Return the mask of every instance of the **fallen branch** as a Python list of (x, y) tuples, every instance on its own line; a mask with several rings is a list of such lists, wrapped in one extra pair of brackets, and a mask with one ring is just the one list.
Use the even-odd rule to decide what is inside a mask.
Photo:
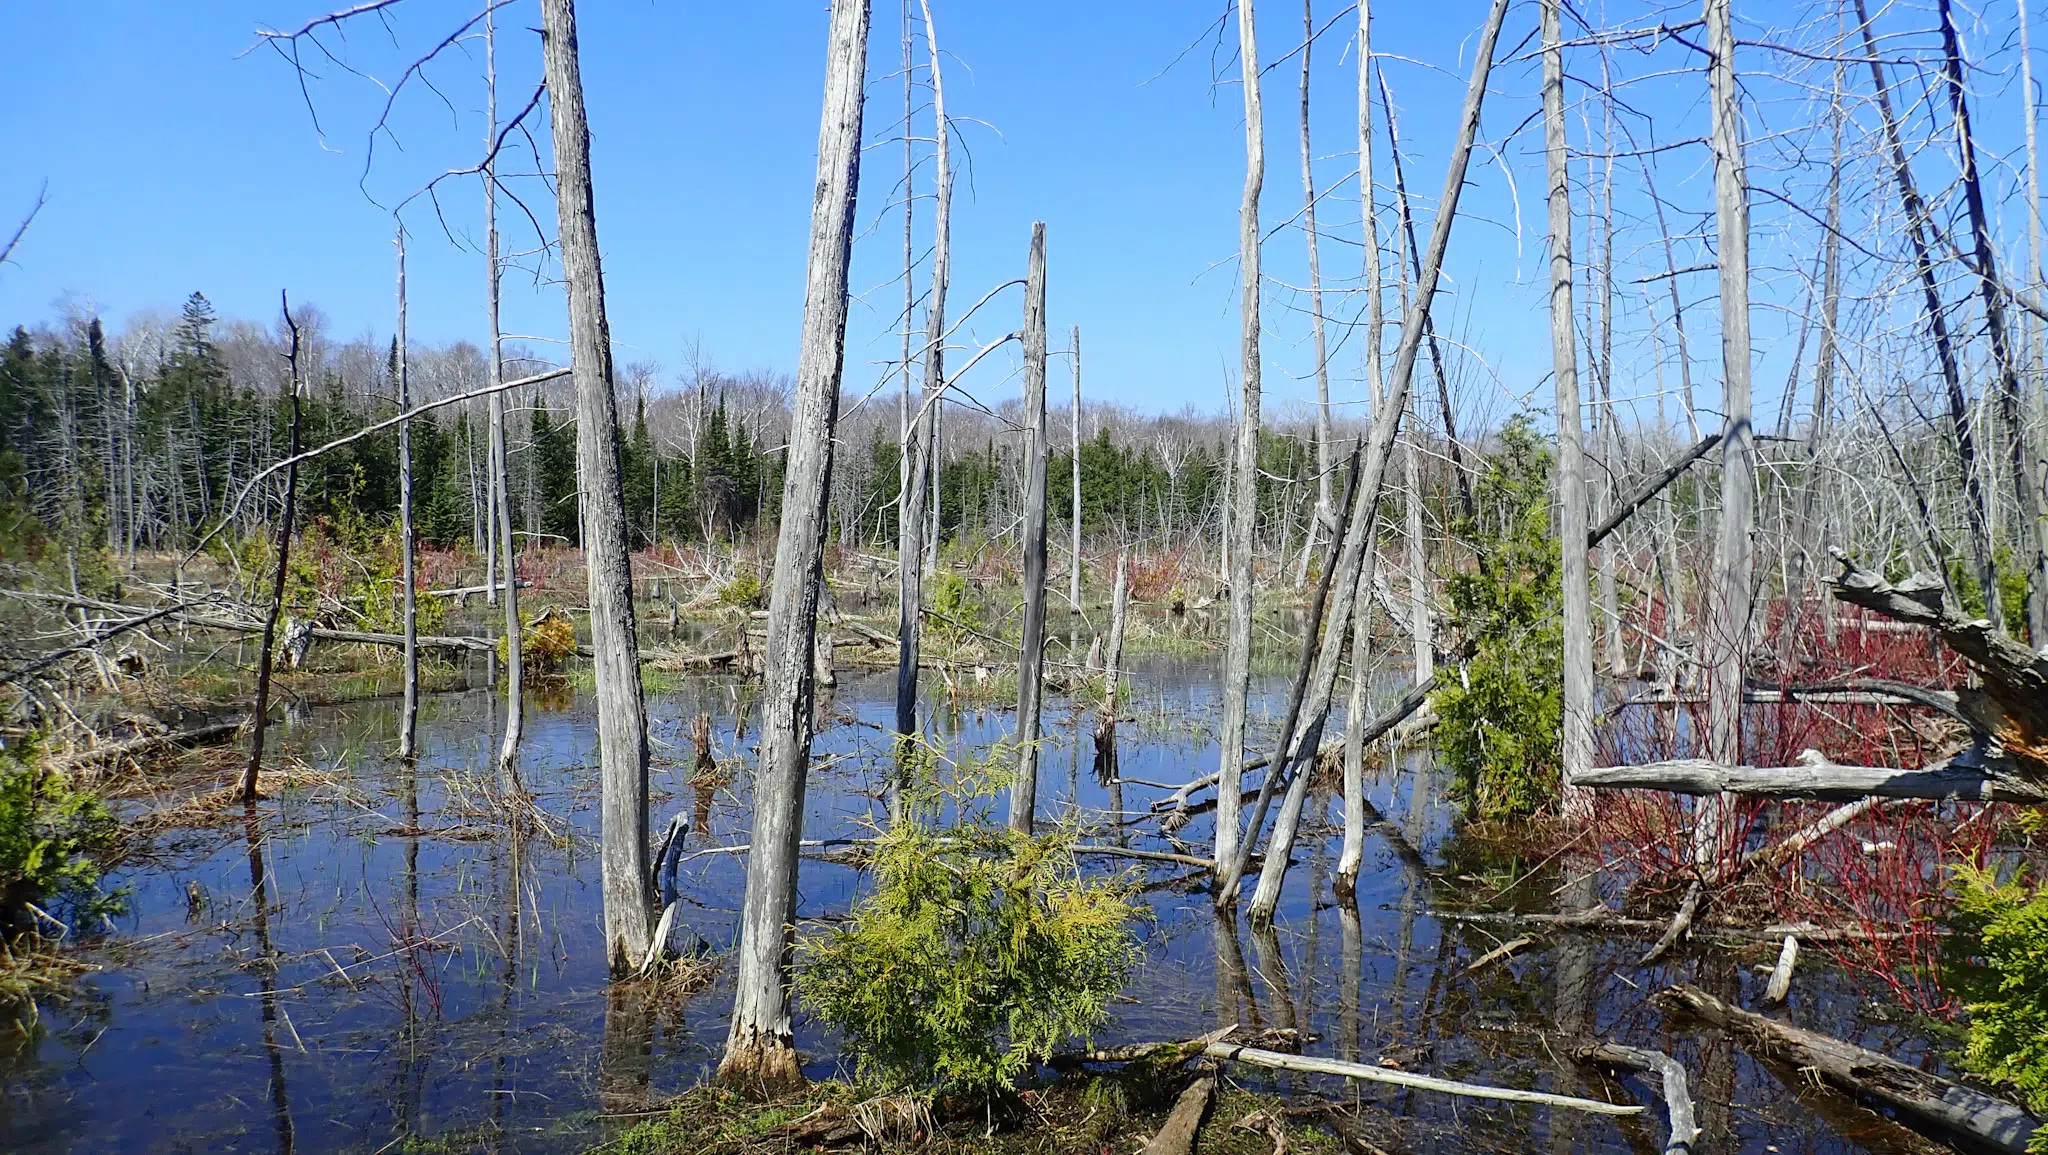
[(1782, 1004), (1789, 995), (1789, 989), (1799, 952), (1797, 936), (1787, 935), (1783, 941), (1779, 957), (1771, 973), (1764, 998), (1768, 1004)]
[(246, 722), (245, 718), (238, 717), (174, 732), (141, 736), (46, 760), (43, 764), (46, 769), (57, 772), (66, 772), (124, 759), (139, 759), (165, 750), (213, 744), (231, 740)]
[(1278, 1069), (1339, 1076), (1473, 1098), (1540, 1104), (1600, 1114), (1621, 1116), (1639, 1114), (1645, 1109), (1637, 1104), (1616, 1104), (1565, 1095), (1460, 1082), (1350, 1062), (1263, 1050), (1230, 1043), (1209, 1044), (1204, 1053), (1214, 1058)]
[(2048, 799), (2048, 791), (2010, 775), (2010, 763), (2002, 758), (1987, 757), (1972, 749), (1917, 769), (1841, 765), (1823, 760), (1789, 767), (1761, 767), (1720, 764), (1704, 759), (1683, 759), (1635, 765), (1598, 768), (1581, 772), (1573, 781), (1578, 785), (1607, 789), (1650, 789), (1698, 796), (1733, 793), (1784, 799), (1800, 798), (1854, 800), (1869, 796), (1902, 799), (2041, 802)]
[(1592, 1043), (1579, 1048), (1575, 1055), (1581, 1061), (1660, 1075), (1671, 1133), (1664, 1149), (1665, 1155), (1690, 1155), (1692, 1142), (1699, 1136), (1684, 1067), (1669, 1056), (1659, 1051), (1607, 1043)]
[(1588, 534), (1587, 549), (1596, 548), (1638, 509), (1671, 483), (1696, 461), (1714, 448), (1720, 441), (1722, 433), (1716, 432), (1704, 436), (1700, 441), (1677, 457), (1662, 470), (1646, 479), (1620, 500), (1608, 517)]
[(1217, 1078), (1212, 1066), (1203, 1072), (1182, 1092), (1161, 1128), (1143, 1148), (1144, 1155), (1193, 1155), (1197, 1135), (1214, 1096)]
[[(1460, 911), (1431, 908), (1422, 913), (1441, 921), (1481, 924), (1546, 926), (1569, 930), (1640, 935), (1662, 934), (1668, 927), (1668, 921), (1626, 917), (1599, 906), (1589, 911), (1562, 913), (1525, 913), (1490, 911)], [(1895, 941), (1908, 937), (1906, 932), (1866, 931), (1859, 928), (1827, 928), (1808, 923), (1772, 925), (1761, 927), (1709, 922), (1697, 927), (1699, 934), (1741, 941), (1779, 941), (1788, 934), (1812, 943)]]
[(2022, 1155), (2040, 1123), (2019, 1107), (1858, 1046), (1738, 1009), (1692, 985), (1678, 984), (1659, 993), (1653, 1000), (1671, 1010), (1741, 1035), (1760, 1054), (1813, 1075), (1850, 1094), (1879, 1102), (1925, 1125), (1980, 1142), (1998, 1151)]

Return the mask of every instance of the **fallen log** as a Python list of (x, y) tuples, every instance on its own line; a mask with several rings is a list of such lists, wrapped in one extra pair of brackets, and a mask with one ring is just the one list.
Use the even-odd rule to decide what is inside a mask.
[(1771, 972), (1764, 998), (1767, 1004), (1782, 1004), (1789, 995), (1789, 989), (1799, 952), (1798, 939), (1793, 935), (1787, 935), (1783, 941), (1779, 957)]
[(1681, 759), (1627, 766), (1595, 768), (1576, 775), (1573, 784), (1605, 789), (1648, 789), (1699, 796), (1732, 793), (1786, 799), (1856, 800), (1867, 796), (1901, 799), (2038, 802), (2048, 801), (2048, 791), (2013, 776), (2005, 759), (1985, 756), (1972, 749), (1917, 769), (1841, 765), (1823, 760), (1787, 767), (1764, 767), (1723, 764), (1704, 759)]
[(1278, 1069), (1337, 1076), (1480, 1099), (1541, 1104), (1592, 1113), (1619, 1116), (1639, 1114), (1645, 1109), (1638, 1104), (1617, 1104), (1558, 1094), (1461, 1082), (1351, 1062), (1264, 1050), (1231, 1043), (1212, 1043), (1204, 1053), (1218, 1059)]
[(1685, 1068), (1669, 1056), (1659, 1051), (1602, 1042), (1583, 1045), (1574, 1054), (1580, 1061), (1659, 1075), (1669, 1123), (1669, 1136), (1664, 1149), (1665, 1155), (1691, 1155), (1692, 1143), (1699, 1137)]
[(1816, 1076), (1842, 1091), (1889, 1107), (1927, 1127), (1983, 1144), (1994, 1150), (2021, 1155), (2041, 1123), (2020, 1107), (1849, 1043), (1741, 1010), (1690, 984), (1678, 984), (1659, 993), (1653, 1000), (1667, 1009), (1738, 1034), (1759, 1054)]
[(1143, 1148), (1144, 1155), (1193, 1155), (1197, 1135), (1213, 1099), (1217, 1078), (1212, 1066), (1203, 1072), (1182, 1092), (1161, 1128)]
[[(1441, 921), (1481, 924), (1546, 926), (1569, 930), (1637, 935), (1660, 935), (1668, 929), (1668, 921), (1637, 918), (1617, 914), (1601, 906), (1588, 911), (1523, 913), (1496, 911), (1460, 911), (1431, 908), (1420, 912)], [(1696, 925), (1698, 934), (1731, 940), (1780, 942), (1788, 934), (1810, 943), (1894, 941), (1907, 937), (1906, 932), (1867, 931), (1857, 928), (1827, 928), (1808, 923), (1780, 924), (1759, 927), (1710, 922)]]

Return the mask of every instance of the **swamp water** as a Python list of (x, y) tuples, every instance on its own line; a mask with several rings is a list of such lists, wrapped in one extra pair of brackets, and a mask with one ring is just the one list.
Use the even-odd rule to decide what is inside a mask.
[[(714, 1070), (725, 1037), (731, 970), (688, 995), (608, 985), (601, 960), (593, 703), (582, 694), (530, 704), (521, 772), (556, 833), (511, 840), (484, 800), (501, 724), (492, 693), (469, 690), (424, 702), (416, 769), (381, 756), (395, 745), (395, 704), (383, 700), (310, 711), (289, 721), (275, 766), (298, 761), (332, 781), (284, 791), (245, 823), (241, 809), (165, 835), (110, 878), (129, 890), (129, 912), (84, 955), (100, 967), (70, 999), (40, 1005), (33, 1027), (0, 1036), (0, 1151), (581, 1151)], [(1646, 1102), (1651, 1111), (1631, 1118), (1597, 1117), (1233, 1067), (1227, 1074), (1257, 1086), (1360, 1101), (1378, 1121), (1398, 1116), (1399, 1151), (1659, 1151), (1665, 1128), (1653, 1087), (1574, 1066), (1555, 1036), (1574, 1031), (1666, 1050), (1687, 1067), (1706, 1136), (1698, 1152), (1893, 1152), (1930, 1149), (1898, 1126), (1753, 1058), (1725, 1035), (1669, 1022), (1646, 998), (1670, 981), (1689, 980), (1754, 1006), (1772, 948), (1702, 947), (1654, 968), (1637, 967), (1643, 941), (1539, 930), (1520, 952), (1471, 971), (1472, 963), (1522, 931), (1432, 919), (1430, 905), (1487, 902), (1554, 910), (1559, 883), (1554, 864), (1498, 896), (1500, 876), (1472, 873), (1426, 753), (1405, 753), (1371, 772), (1371, 797), (1388, 824), (1371, 833), (1355, 908), (1332, 897), (1341, 802), (1319, 786), (1274, 928), (1218, 925), (1199, 874), (1184, 865), (1146, 863), (1145, 956), (1100, 1043), (1188, 1037), (1227, 1022), (1310, 1031), (1312, 1052), (1458, 1079)], [(1120, 740), (1121, 800), (1094, 775), (1093, 714), (1050, 700), (1040, 816), (1144, 813), (1163, 787), (1214, 771), (1215, 664), (1144, 658), (1134, 663)], [(752, 688), (704, 677), (649, 697), (656, 834), (680, 808), (695, 815), (688, 851), (748, 841)], [(882, 812), (892, 675), (847, 673), (826, 701), (807, 804), (806, 839), (862, 836)], [(1792, 1019), (1906, 1059), (1932, 1062), (1911, 1030), (1886, 1025), (1867, 998), (1814, 956), (1793, 987)], [(682, 867), (684, 935), (721, 962), (736, 932), (745, 860), (705, 853)], [(800, 882), (802, 918), (842, 917), (864, 881), (855, 867), (807, 859)], [(1002, 708), (955, 707), (932, 698), (933, 729), (960, 748), (987, 747), (1011, 722)], [(1149, 817), (1088, 840), (1206, 855), (1214, 829), (1203, 811), (1169, 841)], [(710, 712), (717, 756), (733, 780), (715, 791), (690, 787), (689, 720)], [(816, 1078), (840, 1071), (833, 1038), (799, 1013), (799, 1044)], [(1435, 894), (1395, 849), (1400, 840), (1453, 867)], [(1275, 727), (1286, 685), (1272, 677), (1254, 687), (1260, 739)], [(1089, 858), (1090, 869), (1126, 868), (1124, 860)]]

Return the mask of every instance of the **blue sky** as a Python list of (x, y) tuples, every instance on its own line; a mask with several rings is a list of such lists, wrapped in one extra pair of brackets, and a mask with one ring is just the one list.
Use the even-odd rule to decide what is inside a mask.
[[(257, 27), (294, 27), (323, 10), (313, 3), (15, 4), (0, 9), (10, 66), (0, 77), (0, 136), (11, 162), (0, 176), (0, 213), (11, 226), (47, 178), (50, 201), (0, 280), (0, 320), (45, 319), (68, 293), (116, 320), (204, 289), (223, 314), (267, 318), (282, 287), (325, 310), (341, 335), (392, 328), (391, 216), (359, 190), (366, 132), (383, 98), (375, 86), (319, 60), (312, 94), (325, 132), (316, 132), (288, 64), (256, 43)], [(1164, 1), (942, 3), (933, 6), (947, 60), (948, 102), (973, 159), (959, 177), (955, 213), (955, 311), (1021, 270), (1032, 219), (1049, 222), (1052, 326), (1083, 326), (1089, 393), (1145, 409), (1219, 408), (1236, 364), (1236, 225), (1244, 162), (1241, 98), (1236, 85), (1211, 86), (1213, 24), (1223, 5)], [(789, 369), (797, 342), (826, 16), (824, 3), (607, 0), (579, 12), (612, 326), (622, 360), (653, 359), (675, 371), (693, 340), (720, 369)], [(393, 120), (403, 147), (382, 140), (366, 187), (387, 203), (440, 170), (474, 163), (481, 134), (480, 45), (429, 73), (455, 110), (416, 84), (401, 95)], [(897, 344), (885, 331), (899, 306), (900, 222), (880, 215), (900, 178), (900, 148), (876, 144), (867, 155), (846, 387), (864, 391)], [(482, 336), (481, 259), (447, 242), (428, 211), (411, 211), (411, 328), (424, 341)], [(1461, 72), (1485, 6), (1472, 0), (1380, 7), (1376, 48)], [(1410, 182), (1433, 198), (1461, 78), (1399, 60), (1387, 62), (1413, 154)], [(1317, 48), (1316, 107), (1320, 182), (1340, 180), (1355, 164), (1355, 63), (1346, 15)], [(365, 23), (346, 39), (349, 63), (388, 83), (418, 49), (454, 29), (474, 6), (408, 0), (386, 32)], [(1267, 75), (1269, 224), (1300, 205), (1296, 63)], [(868, 129), (873, 142), (900, 117), (898, 5), (882, 0), (875, 8)], [(1306, 325), (1278, 288), (1269, 302), (1269, 392), (1308, 397)], [(500, 13), (501, 105), (517, 107), (537, 76), (536, 7), (522, 2)], [(560, 335), (560, 297), (514, 274), (507, 282), (507, 331)], [(1528, 275), (1504, 230), (1472, 224), (1459, 239), (1463, 264), (1509, 280)], [(1300, 7), (1262, 8), (1262, 55), (1271, 60), (1300, 41)], [(1290, 230), (1269, 243), (1269, 273), (1300, 284), (1302, 237)], [(466, 242), (476, 239), (479, 193), (466, 182), (450, 189), (447, 214)], [(1325, 228), (1357, 227), (1355, 185), (1323, 202)], [(1479, 325), (1511, 348), (1540, 316), (1489, 316)], [(1356, 276), (1357, 246), (1329, 241), (1323, 263), (1331, 280)], [(1015, 293), (989, 305), (983, 337), (1014, 327)], [(1337, 395), (1354, 395), (1355, 354), (1337, 359)], [(1234, 79), (1229, 30), (1214, 65)], [(1481, 174), (1480, 207), (1500, 189)]]

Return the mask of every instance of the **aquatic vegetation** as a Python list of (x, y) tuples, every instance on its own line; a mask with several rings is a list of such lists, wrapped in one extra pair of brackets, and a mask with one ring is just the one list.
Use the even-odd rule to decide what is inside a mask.
[(841, 1032), (863, 1076), (885, 1086), (939, 1086), (980, 1094), (1011, 1088), (1061, 1043), (1101, 1027), (1138, 954), (1131, 923), (1140, 915), (1133, 883), (1126, 877), (1087, 877), (1077, 868), (1072, 831), (1058, 828), (1035, 838), (1012, 832), (991, 815), (1001, 779), (985, 764), (954, 766), (937, 780), (907, 786), (904, 817), (877, 840), (873, 862), (877, 886), (856, 905), (846, 926), (800, 944), (798, 993)]
[(1559, 791), (1562, 702), (1562, 604), (1559, 543), (1550, 526), (1549, 487), (1552, 457), (1524, 415), (1516, 417), (1501, 433), (1501, 449), (1489, 458), (1475, 488), (1475, 514), (1457, 519), (1453, 530), (1474, 547), (1474, 566), (1451, 576), (1446, 585), (1453, 623), (1470, 656), (1455, 669), (1442, 671), (1433, 703), (1440, 718), (1438, 744), (1474, 811), (1484, 818), (1533, 813), (1551, 806)]

